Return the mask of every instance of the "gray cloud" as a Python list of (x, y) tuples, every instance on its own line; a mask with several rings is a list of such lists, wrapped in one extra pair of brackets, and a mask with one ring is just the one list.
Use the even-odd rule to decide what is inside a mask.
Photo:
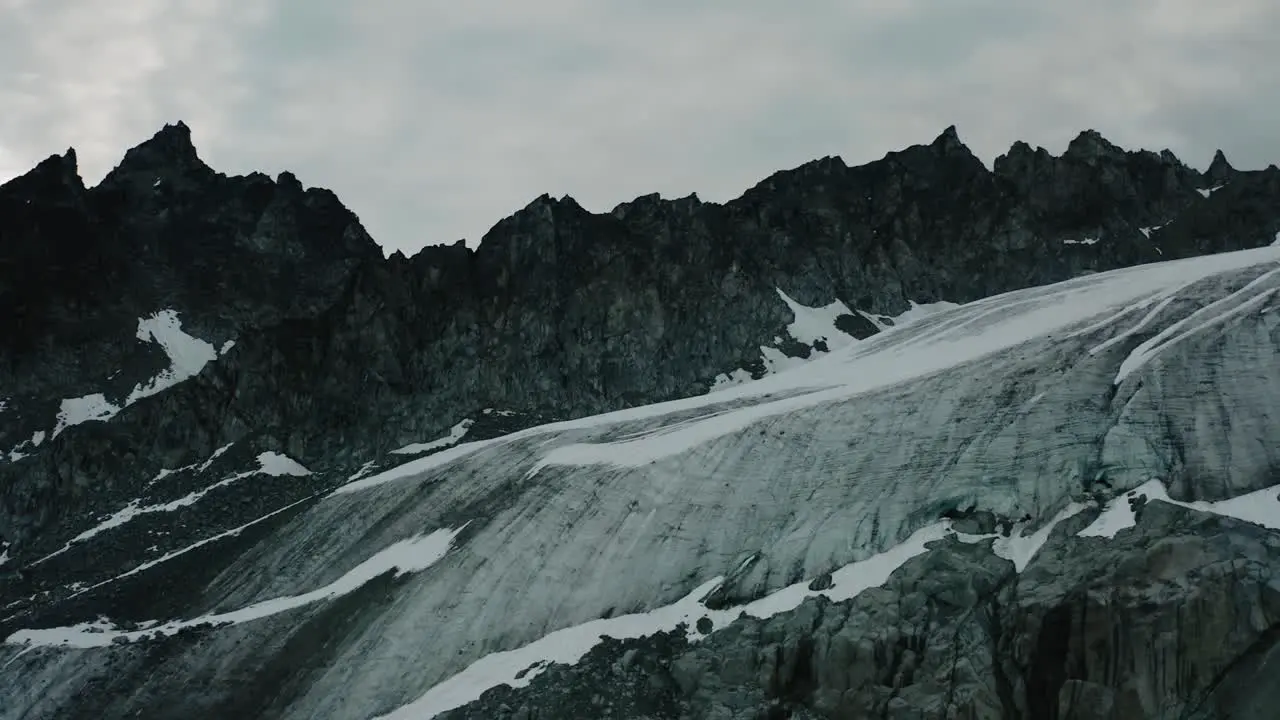
[(299, 0), (247, 3), (230, 0), (0, 0), (0, 117), (0, 179), (20, 172), (52, 152), (76, 146), (87, 182), (96, 182), (123, 153), (167, 121), (186, 120), (206, 161), (225, 172), (294, 170), (307, 183), (334, 188), (390, 250), (479, 237), (491, 224), (543, 192), (570, 194), (597, 211), (649, 191), (726, 200), (775, 170), (834, 153), (855, 164), (933, 137), (949, 123), (987, 161), (1019, 138), (1057, 152), (1080, 130), (1093, 127), (1126, 147), (1169, 148), (1201, 168), (1219, 146), (1242, 168), (1280, 162), (1280, 48), (1280, 6), (1272, 0), (1081, 0), (1035, 3), (1018, 0), (846, 0), (650, 2), (579, 0), (441, 2)]

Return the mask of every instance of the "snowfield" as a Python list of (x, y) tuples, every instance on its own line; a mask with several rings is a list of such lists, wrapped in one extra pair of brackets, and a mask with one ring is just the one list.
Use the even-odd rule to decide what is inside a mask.
[[(0, 718), (17, 717), (69, 674), (103, 677), (131, 646), (195, 625), (220, 625), (170, 660), (205, 668), (222, 683), (271, 659), (297, 630), (338, 598), (353, 598), (376, 577), (393, 576), (301, 690), (287, 717), (426, 718), (468, 702), (495, 685), (528, 683), (544, 662), (576, 663), (602, 636), (633, 637), (688, 626), (707, 616), (718, 631), (744, 613), (758, 617), (789, 611), (814, 594), (845, 600), (882, 583), (905, 561), (950, 537), (985, 543), (1024, 572), (1048, 543), (1101, 543), (1135, 524), (1128, 493), (1280, 528), (1280, 506), (1269, 470), (1280, 465), (1280, 413), (1279, 313), (1273, 312), (1280, 283), (1280, 246), (1111, 271), (923, 313), (862, 342), (828, 341), (829, 352), (801, 366), (693, 398), (537, 427), (492, 440), (465, 442), (466, 424), (428, 447), (438, 452), (353, 481), (314, 501), (220, 572), (185, 618), (160, 618), (126, 631), (109, 618), (15, 632), (0, 647)], [(1017, 521), (1009, 535), (961, 536), (942, 514), (972, 507)], [(780, 291), (797, 316), (791, 333), (824, 338), (822, 324), (846, 310), (837, 302), (807, 313)], [(726, 582), (752, 601), (712, 611), (702, 601)], [(278, 458), (261, 459), (261, 473), (300, 471)], [(826, 590), (810, 591), (808, 582), (827, 573), (833, 581)], [(129, 574), (163, 570), (166, 556)], [(1189, 477), (1213, 478), (1203, 485), (1173, 484)], [(1171, 488), (1187, 486), (1195, 496), (1170, 497)]]

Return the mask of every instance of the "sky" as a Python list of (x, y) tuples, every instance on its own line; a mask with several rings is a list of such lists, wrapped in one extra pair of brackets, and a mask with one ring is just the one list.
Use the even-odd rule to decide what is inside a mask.
[(473, 247), (491, 226), (543, 193), (572, 196), (597, 213), (642, 194), (729, 200), (773, 172), (831, 154), (857, 165), (910, 145), (929, 142), (949, 125), (987, 163), (1019, 139), (1059, 154), (1079, 131), (1091, 127), (1125, 148), (1171, 149), (1190, 165), (1204, 169), (1220, 147), (1237, 168), (1252, 169), (1280, 161), (1280, 1), (1263, 0), (505, 0), (0, 0), (0, 183), (73, 146), (86, 182), (93, 185), (133, 147), (169, 122), (185, 121), (203, 160), (226, 174), (295, 172), (305, 185), (334, 189), (387, 252), (466, 239)]

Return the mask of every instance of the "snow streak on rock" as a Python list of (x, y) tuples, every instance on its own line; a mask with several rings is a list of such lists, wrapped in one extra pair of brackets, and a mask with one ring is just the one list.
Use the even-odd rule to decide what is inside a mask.
[(448, 435), (429, 442), (412, 444), (390, 451), (393, 454), (406, 454), (411, 455), (429, 452), (457, 444), (467, 433), (474, 424), (472, 419), (464, 419), (452, 427)]
[(723, 581), (723, 576), (710, 579), (676, 602), (650, 611), (597, 620), (556, 631), (518, 649), (490, 654), (472, 664), (460, 673), (437, 685), (416, 701), (377, 720), (427, 720), (477, 699), (486, 691), (503, 684), (518, 687), (527, 686), (550, 663), (575, 664), (605, 637), (620, 639), (643, 637), (685, 626), (690, 639), (706, 637), (694, 628), (698, 620), (705, 618), (713, 622), (713, 632), (724, 628), (745, 614), (757, 618), (766, 618), (795, 609), (807, 598), (820, 595), (835, 601), (852, 599), (866, 589), (884, 584), (894, 572), (907, 561), (927, 551), (927, 545), (952, 533), (944, 522), (924, 528), (893, 548), (832, 572), (832, 587), (819, 591), (810, 590), (808, 581), (789, 586), (751, 603), (727, 609), (711, 610), (703, 602)]
[[(125, 408), (143, 399), (157, 394), (195, 376), (219, 354), (211, 344), (184, 332), (177, 311), (168, 309), (138, 320), (137, 340), (158, 344), (170, 358), (170, 367), (149, 380), (136, 386), (120, 405), (112, 402), (102, 392), (62, 400), (51, 435), (56, 437), (69, 427), (89, 422), (105, 422), (113, 418)], [(12, 460), (21, 459), (20, 454)]]
[(63, 646), (77, 648), (105, 647), (114, 643), (175, 634), (185, 628), (207, 625), (239, 624), (268, 617), (307, 605), (350, 593), (382, 574), (395, 571), (396, 576), (424, 571), (446, 554), (461, 528), (454, 530), (445, 530), (410, 538), (387, 547), (353, 568), (331, 583), (302, 594), (274, 598), (258, 602), (237, 610), (204, 615), (185, 620), (143, 622), (138, 630), (126, 631), (104, 621), (69, 626), (18, 631), (4, 641), (8, 644), (28, 644), (38, 646)]
[[(87, 541), (103, 533), (124, 525), (141, 516), (154, 513), (169, 512), (193, 505), (214, 490), (255, 475), (282, 476), (305, 476), (311, 474), (308, 470), (292, 459), (274, 452), (263, 452), (256, 458), (260, 466), (256, 469), (231, 475), (218, 482), (214, 483), (173, 501), (148, 505), (143, 505), (141, 500), (133, 500), (120, 510), (74, 537), (58, 550), (35, 561), (33, 566), (42, 564), (69, 551), (74, 545)], [(223, 447), (201, 467), (201, 471), (227, 448)], [(156, 480), (166, 476), (163, 470)]]
[(1092, 523), (1077, 534), (1081, 537), (1096, 537), (1113, 538), (1122, 531), (1136, 526), (1137, 522), (1133, 506), (1135, 502), (1159, 501), (1194, 510), (1237, 519), (1274, 530), (1280, 530), (1280, 486), (1274, 486), (1220, 501), (1178, 501), (1170, 497), (1163, 482), (1154, 479), (1111, 500)]
[(151, 316), (139, 320), (137, 334), (139, 341), (158, 343), (170, 358), (171, 367), (147, 382), (136, 387), (126, 400), (126, 406), (163, 391), (198, 374), (206, 364), (216, 359), (218, 353), (211, 344), (184, 332), (177, 312), (173, 310), (163, 310)]

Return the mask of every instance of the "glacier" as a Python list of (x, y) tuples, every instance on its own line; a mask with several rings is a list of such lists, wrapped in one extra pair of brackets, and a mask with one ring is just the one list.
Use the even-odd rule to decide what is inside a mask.
[[(160, 718), (163, 699), (182, 692), (184, 712), (215, 706), (219, 697), (244, 692), (248, 673), (268, 679), (276, 658), (307, 659), (306, 681), (277, 693), (270, 714), (291, 718), (429, 717), (462, 706), (498, 683), (528, 683), (547, 662), (574, 663), (603, 633), (624, 638), (712, 619), (716, 635), (748, 616), (794, 613), (816, 579), (832, 576), (828, 600), (840, 603), (881, 584), (900, 566), (952, 541), (1029, 573), (1048, 555), (1094, 552), (1145, 522), (1124, 510), (1137, 492), (1177, 509), (1212, 512), (1275, 529), (1274, 498), (1280, 478), (1279, 358), (1280, 247), (1266, 247), (1099, 273), (937, 310), (858, 342), (842, 344), (804, 365), (696, 397), (540, 426), (492, 439), (464, 443), (465, 426), (436, 452), (295, 503), (292, 513), (212, 579), (185, 617), (154, 618), (133, 631), (98, 616), (12, 632), (0, 647), (0, 718), (54, 716), (82, 682), (121, 682), (130, 692), (117, 702)], [(1006, 525), (1003, 532), (962, 533), (949, 519), (958, 513), (988, 512)], [(185, 547), (126, 573), (158, 572)], [(312, 647), (298, 638), (322, 625), (326, 641)], [(148, 647), (166, 642), (163, 666), (148, 662)], [(169, 684), (180, 677), (199, 677), (197, 685), (179, 691)], [(111, 526), (80, 541), (109, 540)]]

